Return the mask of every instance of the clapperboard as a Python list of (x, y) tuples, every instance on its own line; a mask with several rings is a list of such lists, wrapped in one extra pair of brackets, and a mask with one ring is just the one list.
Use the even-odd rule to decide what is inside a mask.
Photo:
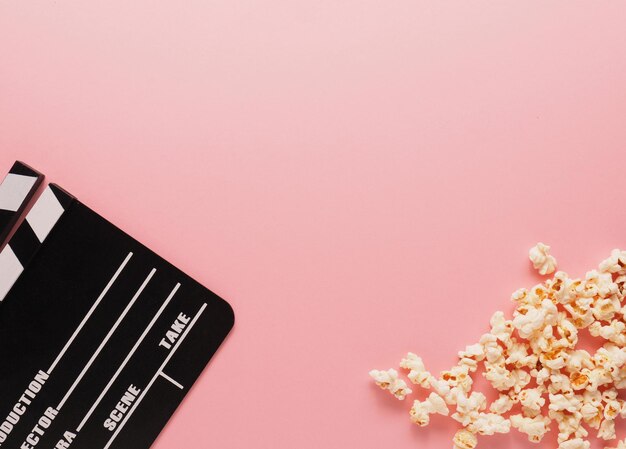
[[(57, 185), (50, 184), (41, 194), (0, 252), (0, 449), (148, 449), (234, 325), (234, 314), (226, 302), (110, 223)], [(42, 181), (42, 175), (21, 163), (16, 163), (0, 186), (0, 234), (6, 237)]]

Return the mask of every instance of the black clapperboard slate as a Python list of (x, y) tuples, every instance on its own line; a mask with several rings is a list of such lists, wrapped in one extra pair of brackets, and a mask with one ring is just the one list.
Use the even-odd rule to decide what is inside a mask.
[[(234, 325), (233, 311), (225, 301), (113, 225), (56, 185), (50, 184), (43, 192), (0, 254), (0, 449), (148, 449)], [(29, 189), (8, 189), (0, 186), (0, 206), (5, 195), (22, 195), (25, 202), (32, 193)]]

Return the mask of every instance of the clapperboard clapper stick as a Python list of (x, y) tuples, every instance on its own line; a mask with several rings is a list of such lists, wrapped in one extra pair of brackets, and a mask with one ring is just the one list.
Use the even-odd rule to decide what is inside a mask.
[[(233, 311), (226, 302), (110, 223), (59, 187), (53, 184), (45, 188), (0, 254), (0, 449), (148, 449), (234, 325)], [(0, 204), (9, 204), (17, 211), (36, 187), (34, 183), (30, 188), (0, 188)], [(2, 193), (15, 190), (28, 191), (22, 200), (2, 201)]]
[(43, 175), (20, 161), (16, 161), (0, 185), (0, 249), (4, 246), (5, 240), (21, 215), (24, 211), (44, 179)]

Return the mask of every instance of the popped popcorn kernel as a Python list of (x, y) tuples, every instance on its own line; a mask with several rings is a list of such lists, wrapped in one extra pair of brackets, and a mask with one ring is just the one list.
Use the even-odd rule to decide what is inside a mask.
[(457, 432), (454, 437), (453, 441), (454, 445), (453, 449), (472, 449), (476, 448), (477, 444), (477, 439), (476, 435), (467, 430), (463, 429)]
[(497, 433), (509, 433), (511, 426), (510, 420), (507, 419), (500, 415), (489, 413), (479, 413), (475, 420), (468, 425), (468, 430), (481, 435), (493, 435)]
[(400, 365), (401, 368), (410, 370), (408, 377), (412, 383), (417, 384), (425, 388), (429, 388), (430, 384), (431, 374), (426, 371), (424, 364), (421, 358), (412, 353), (408, 353), (406, 357), (401, 360)]
[(440, 396), (435, 393), (431, 393), (425, 401), (422, 402), (415, 400), (410, 412), (411, 421), (420, 426), (425, 426), (429, 424), (430, 420), (430, 415), (435, 414), (440, 414), (446, 416), (449, 414), (449, 410), (444, 400)]
[(512, 409), (513, 407), (518, 401), (514, 401), (509, 395), (504, 394), (500, 394), (499, 398), (491, 404), (489, 410), (493, 413), (503, 415)]
[(612, 440), (616, 438), (615, 427), (615, 421), (606, 419), (601, 423), (600, 429), (598, 431), (598, 438), (605, 440)]
[(412, 393), (412, 390), (407, 385), (405, 381), (399, 378), (397, 371), (393, 369), (390, 369), (386, 371), (373, 370), (369, 373), (376, 383), (381, 389), (390, 391), (397, 399), (404, 400), (406, 396)]
[(510, 416), (511, 426), (520, 432), (528, 435), (529, 441), (536, 443), (540, 442), (548, 431), (551, 420), (549, 418), (541, 416), (536, 416), (533, 418), (526, 417), (518, 414)]
[(557, 265), (557, 261), (553, 256), (549, 254), (550, 246), (544, 244), (540, 242), (529, 250), (529, 258), (533, 264), (534, 268), (537, 269), (540, 274), (543, 275), (549, 274), (555, 271)]

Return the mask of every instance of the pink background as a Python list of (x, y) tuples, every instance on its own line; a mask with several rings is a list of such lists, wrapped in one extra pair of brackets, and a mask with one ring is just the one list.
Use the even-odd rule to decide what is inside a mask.
[[(95, 209), (230, 301), (237, 312), (237, 327), (156, 443), (155, 449), (190, 447), (248, 448), (448, 448), (455, 426), (437, 418), (432, 429), (420, 431), (407, 421), (408, 402), (398, 403), (369, 384), (367, 370), (395, 366), (408, 349), (423, 355), (430, 369), (438, 371), (455, 363), (455, 352), (484, 332), (493, 310), (510, 310), (509, 293), (539, 280), (530, 268), (526, 252), (538, 239), (550, 244), (563, 269), (578, 276), (596, 265), (614, 246), (626, 247), (625, 175), (626, 171), (626, 3), (622, 1), (402, 1), (190, 0), (179, 2), (58, 0), (48, 1), (6, 0), (0, 3), (0, 167), (6, 169), (18, 158), (37, 167)], [(483, 447), (516, 448), (528, 447), (516, 436), (484, 440)]]

